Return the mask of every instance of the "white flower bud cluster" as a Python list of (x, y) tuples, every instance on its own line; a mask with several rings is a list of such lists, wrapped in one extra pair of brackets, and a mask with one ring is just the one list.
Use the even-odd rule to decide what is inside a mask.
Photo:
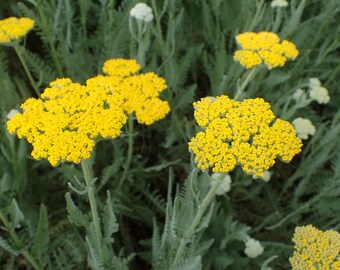
[(271, 2), (271, 6), (272, 8), (276, 8), (287, 7), (288, 6), (288, 2), (285, 0), (274, 0)]
[(248, 238), (245, 243), (246, 247), (244, 251), (245, 253), (248, 257), (253, 259), (261, 255), (264, 251), (264, 249), (259, 241), (252, 238)]
[(7, 115), (7, 119), (9, 120), (13, 118), (13, 116), (21, 112), (17, 111), (19, 110), (14, 109), (10, 110), (10, 111)]
[(130, 11), (130, 16), (135, 18), (135, 19), (143, 21), (148, 22), (152, 21), (154, 17), (153, 14), (152, 10), (149, 6), (144, 3), (137, 3)]
[(309, 119), (301, 118), (299, 117), (292, 121), (292, 123), (296, 132), (298, 137), (302, 139), (308, 139), (309, 135), (313, 136), (315, 134), (316, 130), (315, 126), (312, 123)]
[(321, 86), (321, 83), (319, 79), (317, 78), (311, 78), (309, 82), (309, 95), (311, 99), (316, 101), (320, 104), (326, 104), (330, 101), (330, 97), (326, 88)]
[(210, 177), (214, 180), (211, 182), (211, 186), (212, 185), (214, 181), (221, 181), (221, 183), (217, 190), (215, 192), (216, 195), (223, 195), (228, 192), (230, 191), (231, 187), (231, 178), (229, 174), (215, 173)]
[(307, 100), (307, 95), (303, 89), (300, 88), (296, 90), (292, 96), (292, 100), (293, 99), (297, 102), (303, 102)]
[[(310, 78), (308, 85), (309, 93), (310, 100), (314, 100), (320, 104), (326, 104), (330, 101), (330, 97), (326, 88), (322, 86), (320, 80), (317, 78)], [(292, 96), (292, 100), (293, 99), (297, 102), (305, 102), (307, 99), (307, 95), (305, 91), (299, 87)]]

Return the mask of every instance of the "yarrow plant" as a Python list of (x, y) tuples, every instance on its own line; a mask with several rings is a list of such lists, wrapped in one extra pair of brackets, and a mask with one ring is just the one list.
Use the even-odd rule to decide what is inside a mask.
[(231, 99), (227, 96), (219, 96), (215, 98), (211, 97), (204, 98), (199, 101), (194, 103), (195, 111), (194, 116), (199, 126), (204, 129), (193, 137), (189, 143), (189, 150), (195, 154), (195, 160), (199, 169), (206, 170), (211, 168), (213, 172), (224, 173), (228, 173), (238, 165), (242, 166), (243, 171), (249, 174), (259, 177), (264, 176), (264, 172), (275, 164), (275, 159), (278, 158), (285, 162), (290, 162), (294, 155), (298, 154), (301, 150), (302, 145), (301, 140), (297, 137), (293, 126), (288, 122), (275, 117), (270, 108), (270, 104), (260, 98), (252, 99), (246, 99), (240, 102)]
[(12, 17), (11, 17), (1, 20), (0, 21), (0, 43), (9, 43), (15, 40), (17, 40), (21, 38), (27, 34), (34, 26), (34, 20), (24, 17), (20, 18)]
[(299, 270), (324, 269), (322, 270), (340, 269), (340, 235), (337, 231), (329, 230), (324, 232), (316, 228), (312, 225), (306, 225), (308, 226), (296, 227), (294, 236), (292, 240), (295, 244), (295, 250), (293, 256), (289, 259), (293, 270)]
[(127, 119), (124, 110), (129, 114), (136, 113), (137, 121), (149, 125), (162, 118), (171, 110), (168, 103), (158, 98), (159, 93), (167, 87), (164, 79), (151, 72), (138, 75), (131, 75), (139, 71), (139, 66), (135, 60), (117, 59), (105, 61), (103, 69), (109, 76), (100, 75), (88, 80), (85, 86), (73, 82), (68, 78), (59, 79), (50, 83), (50, 87), (46, 88), (39, 99), (31, 98), (21, 105), (24, 113), (14, 115), (12, 119), (7, 122), (8, 131), (17, 133), (20, 139), (25, 137), (33, 146), (32, 156), (37, 159), (46, 158), (54, 166), (63, 161), (78, 163), (83, 159), (89, 158), (96, 140), (116, 137), (121, 134), (121, 130)]
[(117, 93), (108, 91), (104, 88), (87, 86), (83, 86), (77, 83), (72, 82), (69, 78), (63, 78), (50, 83), (50, 87), (46, 88), (39, 99), (31, 98), (22, 104), (23, 113), (14, 115), (12, 119), (7, 122), (8, 131), (17, 133), (19, 138), (25, 137), (33, 146), (32, 156), (36, 159), (45, 158), (54, 166), (61, 162), (66, 161), (79, 163), (81, 159), (85, 159), (89, 158), (95, 144), (95, 140), (102, 138), (114, 138), (118, 136), (127, 118), (124, 113), (122, 108), (123, 100), (122, 96)]
[(280, 39), (278, 35), (274, 33), (262, 31), (258, 33), (250, 32), (242, 33), (236, 36), (236, 40), (242, 49), (235, 51), (234, 55), (234, 59), (239, 62), (243, 66), (247, 68), (252, 68), (259, 65), (264, 64), (270, 69), (282, 66), (284, 66), (287, 60), (293, 60), (300, 54), (296, 47), (294, 43), (284, 40), (280, 43)]

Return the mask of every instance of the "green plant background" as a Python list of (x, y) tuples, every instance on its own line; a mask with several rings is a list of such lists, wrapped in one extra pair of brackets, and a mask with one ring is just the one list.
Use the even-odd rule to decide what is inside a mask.
[[(97, 180), (98, 207), (107, 217), (112, 209), (114, 218), (105, 225), (115, 240), (111, 245), (115, 254), (110, 264), (110, 269), (171, 269), (169, 263), (175, 251), (172, 246), (192, 222), (194, 214), (209, 186), (207, 176), (199, 171), (191, 172), (194, 164), (186, 142), (198, 131), (194, 120), (192, 102), (206, 96), (235, 95), (237, 86), (245, 71), (232, 57), (236, 48), (235, 35), (247, 31), (271, 31), (275, 26), (280, 37), (293, 41), (300, 51), (299, 57), (280, 68), (260, 71), (247, 87), (247, 97), (261, 97), (270, 103), (275, 114), (286, 120), (302, 117), (310, 119), (317, 129), (316, 134), (304, 143), (302, 151), (290, 164), (277, 163), (272, 170), (273, 174), (269, 183), (254, 180), (239, 169), (231, 171), (232, 187), (230, 192), (217, 198), (213, 207), (200, 224), (201, 228), (188, 242), (183, 260), (174, 269), (267, 269), (267, 264), (274, 269), (291, 269), (288, 259), (293, 253), (292, 237), (296, 226), (312, 224), (321, 229), (340, 229), (340, 119), (339, 54), (340, 42), (339, 27), (340, 0), (291, 0), (287, 8), (282, 9), (278, 23), (277, 10), (270, 7), (270, 1), (235, 0), (145, 0), (153, 9), (155, 17), (143, 39), (145, 66), (142, 72), (153, 71), (166, 79), (169, 88), (161, 96), (170, 102), (171, 113), (164, 119), (151, 126), (135, 126), (133, 157), (126, 181), (122, 187), (118, 187), (118, 181), (123, 173), (124, 161), (127, 154), (127, 129), (120, 138), (98, 142), (91, 160)], [(95, 260), (89, 263), (83, 223), (90, 217), (81, 213), (90, 211), (86, 197), (76, 195), (68, 186), (69, 181), (75, 185), (74, 177), (82, 178), (81, 166), (63, 163), (54, 169), (46, 160), (33, 160), (30, 155), (31, 145), (6, 131), (6, 115), (29, 97), (36, 95), (12, 46), (0, 46), (0, 207), (22, 243), (15, 242), (5, 229), (0, 230), (0, 269), (32, 269), (18, 248), (27, 249), (45, 269), (97, 269)], [(129, 11), (139, 1), (89, 0), (28, 0), (24, 1), (0, 0), (0, 19), (12, 16), (28, 16), (36, 21), (35, 27), (20, 44), (20, 50), (40, 92), (55, 78), (68, 77), (77, 82), (85, 83), (86, 79), (100, 73), (103, 62), (111, 58), (135, 58), (139, 45), (129, 33)], [(317, 77), (328, 90), (331, 99), (328, 105), (320, 105), (315, 102), (299, 106), (290, 98), (297, 88), (306, 88), (311, 77)], [(244, 237), (247, 234), (261, 242), (265, 250), (259, 258), (251, 259), (244, 254)]]

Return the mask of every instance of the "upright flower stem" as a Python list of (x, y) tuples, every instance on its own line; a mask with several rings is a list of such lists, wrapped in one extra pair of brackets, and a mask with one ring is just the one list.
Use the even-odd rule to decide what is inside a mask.
[[(164, 59), (166, 55), (165, 50), (165, 46), (164, 42), (163, 33), (161, 27), (160, 20), (161, 18), (159, 13), (158, 12), (157, 7), (155, 1), (156, 0), (151, 0), (152, 7), (155, 14), (156, 27), (157, 35), (156, 33), (156, 38), (158, 41), (159, 45), (161, 49), (162, 54), (164, 57)], [(167, 3), (167, 0), (165, 0), (164, 4), (166, 7)]]
[(282, 18), (282, 8), (277, 8), (276, 13), (276, 15), (274, 23), (272, 30), (272, 32), (277, 32), (281, 24)]
[(133, 123), (133, 119), (132, 115), (129, 115), (128, 118), (128, 149), (127, 158), (125, 163), (124, 170), (122, 177), (121, 177), (119, 182), (118, 189), (120, 189), (124, 181), (125, 180), (130, 167), (133, 151), (133, 134), (134, 130)]
[(28, 78), (30, 82), (32, 87), (34, 88), (35, 92), (39, 98), (40, 93), (38, 89), (31, 73), (22, 55), (22, 52), (18, 45), (14, 41), (13, 46), (13, 47), (23, 67)]
[(20, 252), (32, 266), (33, 268), (37, 270), (41, 270), (43, 269), (39, 264), (24, 246), (24, 245), (16, 233), (14, 228), (11, 228), (10, 223), (7, 218), (5, 214), (3, 213), (1, 209), (0, 210), (0, 218), (4, 225), (8, 231), (14, 242), (16, 249), (20, 250)]
[(181, 240), (174, 259), (172, 266), (174, 267), (179, 261), (183, 253), (186, 244), (195, 231), (201, 220), (203, 215), (213, 199), (214, 199), (216, 190), (217, 190), (221, 183), (221, 180), (215, 180), (206, 196), (198, 207), (198, 210), (195, 217), (193, 222)]
[(237, 90), (237, 92), (234, 98), (234, 100), (239, 100), (244, 91), (244, 90), (250, 82), (255, 76), (258, 71), (259, 70), (255, 67), (254, 69), (253, 67), (246, 77), (242, 84)]
[(93, 178), (91, 166), (89, 159), (86, 159), (81, 161), (82, 168), (85, 180), (86, 187), (88, 194), (90, 205), (92, 217), (93, 220), (96, 233), (99, 246), (100, 248), (101, 244), (102, 234), (100, 226), (100, 219), (98, 213), (96, 200), (95, 195), (95, 187), (93, 182)]

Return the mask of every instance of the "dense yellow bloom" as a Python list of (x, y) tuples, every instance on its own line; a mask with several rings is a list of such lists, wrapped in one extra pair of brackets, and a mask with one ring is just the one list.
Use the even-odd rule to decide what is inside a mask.
[(292, 240), (295, 244), (295, 250), (293, 256), (289, 259), (293, 270), (315, 270), (319, 269), (326, 270), (340, 270), (340, 235), (337, 231), (329, 230), (324, 232), (315, 228), (311, 225), (306, 225), (308, 226), (296, 227), (294, 236)]
[(253, 175), (259, 177), (263, 176), (265, 171), (274, 165), (276, 157), (285, 162), (290, 162), (294, 155), (300, 152), (302, 144), (300, 139), (296, 135), (294, 128), (289, 122), (276, 118), (270, 108), (270, 104), (260, 98), (252, 99), (246, 99), (240, 102), (231, 99), (227, 96), (222, 95), (215, 98), (211, 97), (204, 98), (199, 101), (194, 103), (195, 111), (194, 115), (197, 122), (204, 130), (196, 134), (189, 143), (189, 150), (195, 154), (195, 160), (198, 164), (198, 167), (203, 170), (211, 168), (213, 172), (220, 173), (227, 173), (235, 168), (239, 164), (245, 172)]
[(111, 59), (106, 61), (105, 61), (103, 65), (103, 69), (104, 73), (108, 74), (109, 76), (126, 77), (131, 75), (134, 74), (140, 70), (140, 66), (135, 59)]
[(33, 146), (32, 156), (37, 159), (46, 158), (54, 166), (63, 161), (67, 161), (79, 163), (81, 159), (89, 158), (95, 144), (95, 139), (106, 138), (114, 138), (119, 135), (123, 126), (126, 122), (127, 118), (122, 108), (123, 98), (120, 94), (93, 85), (85, 86), (73, 82), (67, 78), (63, 78), (52, 82), (48, 88), (46, 88), (39, 99), (31, 98), (22, 104), (23, 113), (14, 115), (12, 119), (7, 122), (7, 129), (11, 132), (16, 132), (19, 138), (25, 137)]
[(297, 57), (299, 53), (295, 45), (291, 42), (284, 40), (280, 43), (280, 39), (278, 35), (274, 33), (270, 32), (261, 32), (257, 33), (251, 32), (246, 32), (236, 36), (237, 43), (241, 46), (241, 50), (237, 50), (234, 55), (235, 60), (240, 62), (241, 65), (247, 68), (251, 68), (255, 66), (259, 65), (263, 62), (269, 69), (281, 66), (284, 66), (287, 60), (293, 60)]
[(11, 17), (3, 20), (0, 20), (0, 43), (8, 43), (18, 39), (26, 35), (28, 31), (29, 31), (33, 28), (34, 24), (34, 20), (27, 18), (24, 17), (22, 18)]
[(123, 107), (125, 112), (131, 115), (131, 114), (135, 113), (137, 121), (143, 124), (150, 125), (166, 116), (170, 111), (170, 107), (167, 101), (164, 101), (159, 98), (160, 93), (167, 88), (166, 82), (163, 78), (159, 77), (154, 73), (150, 72), (143, 74), (135, 74), (140, 68), (140, 67), (135, 60), (119, 59), (112, 59), (106, 61), (103, 66), (103, 71), (108, 75), (106, 76), (99, 75), (87, 81), (87, 85), (101, 87), (120, 94), (123, 98)]

